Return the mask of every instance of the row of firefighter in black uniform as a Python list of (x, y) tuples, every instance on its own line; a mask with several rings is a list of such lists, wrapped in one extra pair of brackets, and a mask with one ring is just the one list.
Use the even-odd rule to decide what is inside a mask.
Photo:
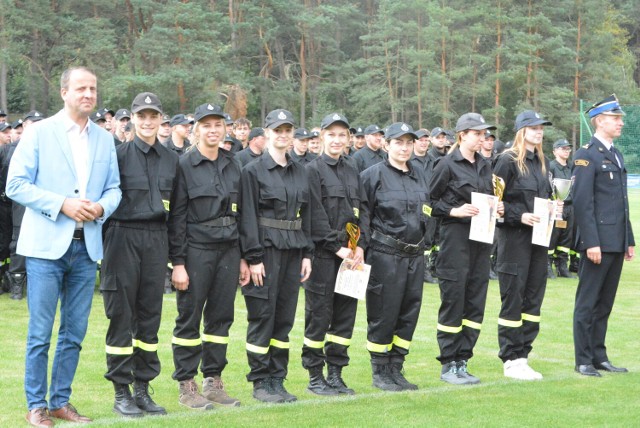
[[(193, 409), (209, 409), (215, 404), (235, 407), (241, 403), (227, 394), (222, 380), (237, 285), (241, 286), (247, 310), (246, 352), (250, 369), (246, 379), (253, 383), (253, 396), (260, 401), (278, 403), (297, 400), (285, 389), (290, 349), (289, 334), (294, 322), (300, 284), (305, 288), (305, 322), (302, 364), (309, 374), (308, 390), (319, 395), (355, 394), (343, 379), (356, 316), (357, 300), (334, 292), (337, 273), (343, 259), (372, 265), (366, 296), (367, 348), (370, 354), (373, 386), (386, 391), (417, 390), (402, 374), (421, 309), (425, 252), (437, 228), (439, 253), (435, 267), (441, 293), (437, 330), (442, 380), (452, 384), (473, 384), (481, 381), (467, 369), (482, 327), (493, 246), (469, 240), (470, 218), (479, 212), (471, 203), (471, 192), (494, 194), (493, 174), (504, 179), (504, 194), (497, 211), (504, 220), (498, 229), (495, 268), (499, 279), (502, 304), (498, 321), (499, 353), (507, 377), (525, 380), (542, 379), (542, 375), (530, 367), (527, 359), (540, 327), (540, 312), (547, 279), (548, 248), (531, 244), (534, 197), (550, 198), (549, 163), (542, 153), (543, 126), (551, 124), (531, 110), (517, 116), (513, 146), (492, 161), (478, 153), (486, 130), (496, 129), (476, 113), (467, 113), (457, 120), (454, 147), (434, 161), (429, 155), (415, 157), (413, 147), (420, 136), (407, 123), (395, 123), (384, 129), (368, 129), (370, 135), (379, 134), (377, 150), (368, 145), (351, 156), (343, 155), (350, 137), (348, 119), (339, 113), (328, 114), (320, 124), (323, 153), (304, 166), (288, 154), (296, 123), (290, 111), (279, 109), (268, 113), (263, 127), (268, 149), (242, 167), (231, 152), (219, 148), (226, 135), (225, 115), (218, 105), (204, 104), (195, 109), (191, 149), (180, 156), (158, 143), (155, 134), (162, 119), (162, 105), (154, 93), (140, 93), (134, 101), (135, 108), (136, 137), (116, 148), (121, 180), (122, 201), (106, 227), (101, 287), (109, 325), (106, 338), (107, 378), (115, 384), (115, 412), (127, 417), (165, 413), (164, 408), (151, 400), (136, 402), (128, 387), (137, 381), (150, 382), (161, 373), (157, 351), (166, 258), (173, 264), (172, 282), (177, 291), (178, 313), (172, 339), (175, 381), (179, 382), (179, 403)], [(199, 370), (204, 377), (201, 391), (195, 381)], [(586, 364), (608, 362), (592, 355)]]

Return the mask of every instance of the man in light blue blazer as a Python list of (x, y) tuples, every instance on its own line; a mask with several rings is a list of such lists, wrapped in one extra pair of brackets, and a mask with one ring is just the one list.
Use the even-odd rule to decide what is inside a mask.
[[(93, 295), (97, 261), (103, 256), (101, 229), (105, 219), (118, 207), (121, 197), (118, 167), (112, 135), (87, 119), (97, 103), (97, 78), (93, 72), (83, 67), (73, 67), (63, 73), (61, 79), (61, 94), (65, 108), (53, 116), (29, 127), (23, 135), (9, 167), (6, 195), (26, 208), (16, 251), (26, 257), (29, 320), (26, 351), (25, 390), (28, 406), (27, 421), (33, 426), (53, 426), (51, 417), (76, 422), (90, 422), (89, 418), (80, 415), (69, 402), (72, 382), (78, 363), (81, 344), (86, 332)], [(58, 300), (60, 300), (60, 324), (47, 402), (47, 372), (50, 341)]]

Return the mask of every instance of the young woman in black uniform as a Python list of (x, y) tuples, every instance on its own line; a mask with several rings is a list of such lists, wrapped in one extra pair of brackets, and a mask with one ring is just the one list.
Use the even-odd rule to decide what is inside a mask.
[[(175, 190), (172, 196), (169, 223), (169, 257), (173, 265), (172, 282), (177, 291), (176, 295), (178, 314), (172, 340), (173, 355), (175, 370), (172, 377), (179, 382), (179, 403), (193, 409), (210, 409), (214, 403), (225, 406), (238, 406), (239, 400), (227, 396), (220, 376), (227, 363), (226, 354), (230, 328), (234, 319), (234, 302), (240, 272), (244, 282), (248, 282), (248, 265), (240, 257), (238, 226), (241, 166), (229, 152), (219, 148), (227, 133), (222, 109), (218, 105), (204, 104), (195, 110), (194, 143), (180, 158)], [(204, 376), (202, 395), (198, 391), (195, 380), (199, 366)], [(200, 324), (204, 316), (204, 332), (200, 335)]]
[[(458, 119), (456, 127), (456, 142), (445, 156), (436, 163), (430, 182), (430, 194), (432, 205), (432, 216), (442, 218), (439, 244), (440, 252), (437, 260), (436, 271), (440, 286), (441, 298), (437, 328), (437, 336), (440, 352), (438, 359), (442, 363), (441, 380), (453, 384), (475, 384), (480, 380), (467, 371), (467, 362), (473, 355), (473, 349), (479, 336), (484, 314), (489, 275), (491, 245), (469, 239), (471, 217), (479, 214), (479, 209), (471, 203), (472, 192), (493, 195), (491, 164), (479, 154), (482, 135), (488, 129), (496, 129), (493, 125), (487, 124), (482, 116), (476, 113), (466, 113)], [(504, 212), (502, 202), (497, 208), (500, 215)]]
[(539, 332), (540, 312), (547, 281), (547, 247), (532, 244), (532, 226), (541, 219), (533, 214), (535, 197), (547, 199), (551, 197), (552, 191), (548, 174), (550, 165), (543, 153), (542, 144), (545, 125), (552, 124), (533, 111), (525, 111), (517, 116), (515, 123), (516, 133), (512, 147), (498, 156), (493, 173), (505, 181), (504, 199), (504, 222), (498, 230), (498, 255), (496, 267), (499, 279), (502, 305), (498, 321), (499, 356), (504, 364), (504, 376), (512, 378), (526, 380), (542, 379), (542, 375), (528, 366), (528, 356), (532, 348), (532, 344)]
[(404, 123), (394, 123), (387, 128), (385, 145), (388, 151), (388, 158), (362, 172), (361, 176), (369, 204), (371, 237), (365, 261), (372, 267), (366, 296), (368, 328), (367, 347), (371, 357), (373, 385), (379, 389), (391, 391), (414, 390), (419, 388), (405, 379), (402, 373), (405, 358), (408, 353), (421, 308), (424, 264), (423, 258), (426, 221), (431, 212), (426, 180), (423, 169), (414, 167), (408, 162), (411, 157), (416, 136), (411, 127)]
[[(319, 395), (354, 394), (353, 389), (347, 387), (342, 378), (342, 370), (349, 362), (348, 349), (350, 345), (357, 311), (357, 299), (334, 292), (337, 274), (344, 258), (352, 259), (355, 266), (362, 262), (369, 234), (368, 229), (369, 218), (366, 198), (358, 170), (343, 152), (349, 137), (349, 124), (345, 117), (337, 113), (331, 113), (322, 120), (320, 138), (324, 147), (323, 153), (306, 166), (309, 177), (311, 215), (313, 219), (311, 234), (315, 247), (311, 276), (305, 284), (305, 333), (302, 360), (303, 367), (308, 370), (310, 379), (308, 390)], [(361, 229), (359, 239), (354, 252), (349, 246), (348, 223), (356, 225)], [(327, 377), (325, 382), (322, 370), (327, 363)]]

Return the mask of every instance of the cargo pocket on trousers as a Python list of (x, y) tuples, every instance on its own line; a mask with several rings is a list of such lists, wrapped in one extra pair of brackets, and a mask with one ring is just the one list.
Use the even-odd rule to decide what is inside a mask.
[(382, 316), (383, 308), (383, 300), (382, 296), (383, 284), (378, 281), (372, 282), (370, 281), (367, 287), (366, 298), (367, 316), (372, 319), (378, 319)]
[(118, 290), (118, 285), (117, 276), (114, 274), (105, 274), (102, 279), (99, 288), (102, 293), (106, 317), (110, 319), (121, 314), (123, 304), (121, 296), (122, 290)]
[(454, 268), (445, 268), (437, 269), (436, 267), (436, 275), (438, 279), (440, 279), (454, 282), (458, 280), (458, 270)]
[(268, 286), (256, 286), (250, 283), (240, 289), (244, 297), (251, 297), (266, 300), (268, 300), (268, 293), (269, 291)]

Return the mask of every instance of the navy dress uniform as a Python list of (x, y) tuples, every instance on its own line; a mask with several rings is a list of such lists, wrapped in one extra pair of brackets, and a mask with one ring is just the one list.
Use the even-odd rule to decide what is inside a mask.
[[(467, 371), (467, 362), (473, 355), (473, 350), (479, 336), (483, 320), (489, 276), (491, 244), (469, 240), (471, 217), (455, 217), (451, 215), (452, 210), (471, 203), (472, 192), (488, 194), (493, 195), (492, 172), (490, 163), (479, 152), (474, 153), (473, 162), (463, 155), (462, 149), (458, 145), (454, 145), (453, 149), (436, 164), (430, 182), (429, 190), (432, 206), (432, 216), (441, 219), (439, 248), (440, 252), (435, 270), (439, 281), (441, 300), (438, 317), (437, 336), (440, 352), (438, 359), (442, 365), (441, 380), (454, 384), (476, 384), (480, 380)], [(493, 125), (487, 124), (482, 116), (476, 113), (466, 113), (457, 120), (456, 131), (495, 129)]]
[[(590, 108), (587, 112), (596, 126), (596, 131), (590, 142), (576, 152), (573, 170), (575, 180), (573, 194), (577, 227), (576, 247), (581, 253), (578, 288), (576, 294), (573, 326), (576, 370), (583, 375), (599, 376), (597, 369), (616, 372), (627, 372), (624, 368), (615, 367), (610, 363), (605, 344), (608, 319), (612, 310), (625, 256), (629, 259), (633, 258), (634, 237), (630, 221), (627, 188), (627, 173), (622, 154), (613, 146), (613, 140), (621, 134), (623, 112), (616, 97), (612, 95)], [(588, 252), (599, 248), (600, 260), (591, 260)]]
[[(236, 406), (240, 404), (239, 400), (229, 397), (224, 390), (221, 375), (228, 362), (226, 357), (229, 340), (229, 330), (234, 320), (234, 303), (239, 276), (240, 260), (239, 233), (237, 223), (240, 207), (240, 187), (241, 167), (230, 152), (218, 147), (216, 159), (210, 159), (197, 143), (181, 156), (178, 166), (175, 190), (172, 195), (168, 225), (169, 241), (169, 258), (175, 268), (183, 265), (188, 276), (188, 289), (176, 291), (177, 313), (172, 341), (173, 357), (175, 369), (172, 377), (180, 383), (180, 402), (188, 407), (209, 408), (212, 402), (227, 406)], [(201, 120), (211, 117), (225, 119), (220, 105), (204, 104), (196, 108), (194, 118), (198, 129)], [(201, 400), (194, 381), (199, 367), (204, 377), (202, 394), (208, 401)], [(204, 331), (200, 334), (200, 326), (203, 319)]]
[[(123, 416), (132, 417), (142, 416), (142, 411), (153, 414), (165, 414), (165, 410), (153, 402), (148, 394), (149, 382), (159, 375), (161, 366), (157, 353), (158, 347), (158, 331), (160, 326), (166, 265), (168, 260), (168, 245), (167, 222), (171, 198), (175, 183), (178, 155), (156, 140), (151, 146), (136, 135), (133, 141), (116, 146), (116, 151), (120, 173), (122, 197), (121, 203), (110, 219), (104, 242), (104, 255), (100, 288), (103, 296), (105, 312), (109, 322), (106, 338), (107, 372), (104, 377), (113, 382), (116, 393), (115, 411)], [(154, 93), (143, 92), (134, 98), (131, 111), (135, 114), (145, 110), (153, 110), (162, 115), (162, 105)], [(129, 387), (134, 382), (135, 403), (132, 402)]]
[[(402, 374), (405, 358), (408, 353), (421, 309), (423, 286), (424, 263), (423, 258), (426, 221), (431, 212), (429, 204), (428, 184), (423, 170), (407, 162), (405, 171), (393, 166), (388, 159), (365, 170), (361, 175), (369, 206), (371, 235), (365, 261), (371, 268), (366, 297), (367, 317), (367, 348), (371, 357), (373, 385), (378, 388), (391, 391), (417, 389), (416, 385), (409, 383)], [(387, 142), (407, 135), (414, 140), (416, 136), (410, 126), (404, 123), (394, 123), (388, 127), (386, 134)]]
[[(246, 348), (250, 371), (246, 379), (254, 384), (254, 397), (262, 401), (276, 402), (295, 401), (296, 397), (284, 389), (283, 382), (288, 373), (289, 351), (290, 346), (289, 335), (294, 322), (300, 285), (301, 266), (303, 259), (311, 259), (313, 252), (313, 244), (310, 238), (309, 186), (305, 168), (286, 154), (286, 165), (279, 165), (268, 150), (260, 157), (246, 165), (242, 171), (241, 221), (240, 226), (242, 255), (250, 265), (264, 265), (266, 275), (261, 286), (252, 281), (241, 289), (246, 302), (248, 326), (246, 341)], [(265, 128), (276, 129), (284, 125), (294, 126), (293, 114), (285, 110), (279, 109), (269, 113), (265, 120)]]
[[(357, 299), (334, 292), (337, 274), (343, 260), (335, 254), (343, 247), (348, 247), (347, 222), (360, 226), (359, 247), (365, 251), (368, 238), (369, 215), (366, 196), (357, 168), (343, 155), (332, 156), (324, 153), (306, 166), (310, 185), (310, 204), (312, 223), (311, 234), (315, 247), (311, 277), (304, 283), (305, 295), (305, 334), (302, 352), (302, 364), (309, 372), (310, 377), (309, 390), (320, 395), (334, 395), (338, 393), (354, 394), (353, 390), (347, 387), (342, 378), (342, 370), (349, 362), (348, 349), (350, 345), (357, 311)], [(343, 116), (335, 113), (326, 116), (321, 123), (321, 129), (326, 129), (337, 123), (348, 129), (348, 120)], [(325, 383), (323, 377), (323, 367), (326, 361), (328, 375)]]
[[(517, 116), (515, 124), (516, 135), (512, 148), (498, 156), (493, 173), (505, 181), (503, 200), (504, 204), (504, 223), (498, 223), (498, 253), (496, 269), (498, 275), (502, 302), (498, 322), (499, 357), (504, 362), (504, 376), (525, 380), (541, 379), (542, 375), (529, 367), (527, 359), (540, 327), (540, 312), (545, 292), (547, 277), (547, 247), (532, 244), (532, 224), (523, 224), (523, 216), (534, 211), (534, 197), (549, 199), (552, 193), (548, 173), (548, 161), (541, 152), (542, 136), (534, 150), (527, 149), (527, 144), (533, 144), (525, 140), (526, 128), (552, 124), (533, 111), (525, 111)], [(518, 166), (521, 160), (523, 167)]]

